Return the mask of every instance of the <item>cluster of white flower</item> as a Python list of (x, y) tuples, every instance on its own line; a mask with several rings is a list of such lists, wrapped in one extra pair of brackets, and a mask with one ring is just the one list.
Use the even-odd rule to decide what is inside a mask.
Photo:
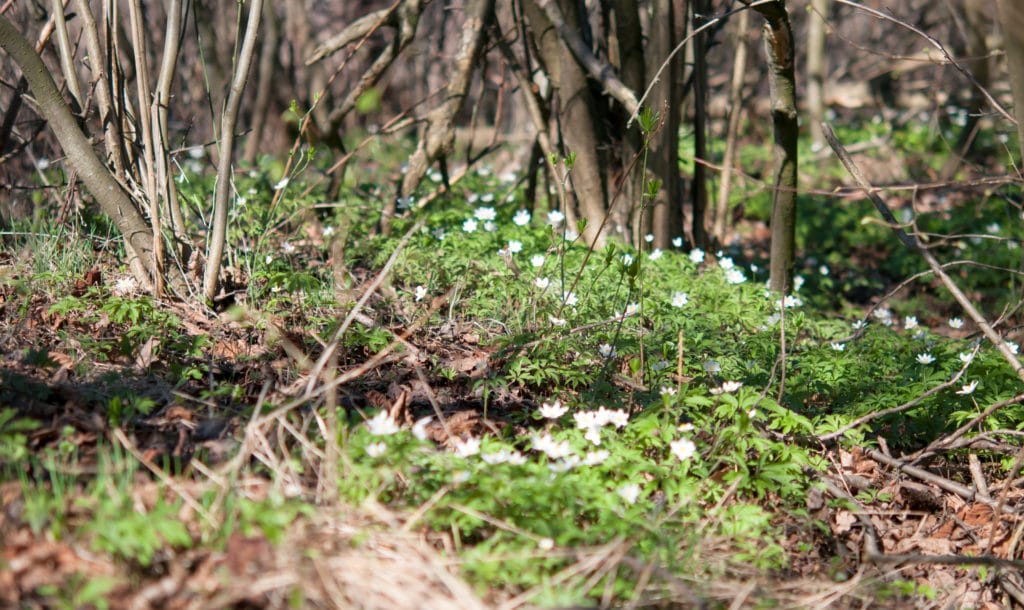
[(743, 384), (742, 382), (734, 381), (726, 381), (719, 387), (713, 388), (710, 390), (710, 394), (715, 395), (719, 395), (727, 393), (736, 393)]
[(622, 428), (628, 424), (629, 416), (625, 410), (613, 410), (602, 407), (595, 411), (580, 411), (572, 415), (578, 428), (585, 431), (584, 437), (595, 445), (601, 445), (601, 428), (607, 425), (613, 425), (618, 428)]

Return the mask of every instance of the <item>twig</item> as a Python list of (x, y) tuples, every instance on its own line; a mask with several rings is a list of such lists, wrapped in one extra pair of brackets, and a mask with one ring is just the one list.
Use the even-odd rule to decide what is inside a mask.
[[(926, 470), (905, 464), (903, 460), (894, 458), (874, 449), (866, 448), (865, 453), (874, 460), (887, 465), (915, 478), (934, 485), (948, 492), (953, 493), (969, 501), (976, 501), (987, 505), (994, 509), (1000, 504), (993, 499), (981, 497), (973, 490), (961, 484), (930, 472)], [(1010, 512), (1016, 514), (1018, 510), (1011, 510)]]

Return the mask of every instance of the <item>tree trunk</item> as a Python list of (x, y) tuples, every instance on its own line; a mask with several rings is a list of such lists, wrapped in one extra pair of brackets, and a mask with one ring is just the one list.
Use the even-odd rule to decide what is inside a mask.
[[(766, 20), (763, 32), (768, 63), (774, 143), (774, 173), (771, 219), (770, 277), (769, 288), (783, 294), (791, 288), (795, 249), (798, 119), (795, 90), (794, 42), (788, 13), (783, 0), (771, 3), (757, 4), (753, 6)], [(750, 0), (743, 1), (750, 5)]]
[(806, 101), (813, 146), (817, 150), (823, 149), (825, 145), (825, 139), (821, 131), (818, 127), (824, 119), (824, 88), (827, 71), (827, 57), (825, 53), (825, 33), (829, 7), (829, 0), (811, 0), (811, 10), (808, 14), (807, 54), (806, 67), (807, 78)]
[[(669, 248), (673, 238), (683, 233), (683, 217), (681, 203), (681, 187), (678, 164), (680, 114), (679, 59), (673, 59), (661, 78), (653, 87), (648, 99), (652, 108), (661, 114), (663, 123), (650, 142), (649, 157), (650, 170), (662, 183), (661, 190), (652, 202), (638, 231), (641, 238), (648, 233), (654, 234), (653, 246), (659, 248)], [(677, 43), (675, 32), (675, 8), (673, 0), (654, 0), (650, 17), (651, 30), (647, 56), (648, 62), (647, 73), (653, 75), (669, 55)]]
[[(550, 77), (558, 99), (557, 117), (562, 141), (569, 152), (575, 153), (576, 159), (571, 178), (581, 215), (588, 220), (584, 235), (588, 244), (603, 242), (604, 234), (601, 227), (608, 207), (608, 200), (606, 184), (607, 166), (603, 153), (598, 120), (599, 116), (586, 74), (549, 20), (536, 0), (527, 0), (524, 9), (543, 62)], [(567, 23), (573, 24), (579, 21), (574, 0), (562, 0), (560, 4)]]

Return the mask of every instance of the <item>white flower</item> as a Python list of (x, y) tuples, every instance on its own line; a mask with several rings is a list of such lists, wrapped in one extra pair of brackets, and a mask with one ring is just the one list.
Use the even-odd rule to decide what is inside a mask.
[(793, 279), (793, 287), (794, 291), (798, 291), (802, 288), (805, 283), (805, 280), (803, 276), (795, 276)]
[(506, 462), (511, 465), (521, 465), (526, 463), (526, 458), (523, 454), (515, 450), (511, 450), (513, 451), (508, 452), (508, 456)]
[(623, 317), (627, 317), (635, 315), (639, 312), (639, 303), (631, 303), (627, 305), (623, 314)]
[(681, 432), (689, 432), (695, 429), (694, 425), (690, 422), (685, 422), (676, 427)]
[(413, 196), (409, 195), (409, 196), (397, 198), (396, 203), (398, 209), (403, 210), (408, 209), (411, 207), (414, 200)]
[(323, 233), (322, 232), (323, 237), (329, 237), (335, 233), (336, 231), (334, 227), (329, 225), (324, 228)]
[(958, 356), (960, 360), (963, 364), (968, 364), (973, 360), (974, 354), (971, 352), (959, 352)]
[(651, 372), (657, 372), (667, 369), (670, 365), (668, 361), (663, 359), (661, 359), (656, 361), (651, 364)]
[(681, 461), (686, 461), (694, 455), (696, 451), (696, 447), (694, 443), (688, 439), (680, 439), (670, 443), (671, 452)]
[(986, 227), (986, 232), (992, 234), (999, 233), (1001, 229), (1000, 224), (993, 222)]
[(574, 230), (570, 228), (566, 230), (565, 237), (566, 242), (572, 242), (576, 240), (580, 235)]
[(556, 442), (547, 432), (540, 436), (533, 436), (532, 440), (534, 450), (545, 453), (551, 459), (558, 459), (566, 456), (572, 454), (572, 450), (568, 441)]
[(427, 172), (427, 175), (430, 180), (438, 184), (443, 178), (442, 173), (432, 170)]
[(550, 285), (550, 279), (545, 277), (539, 277), (534, 279), (534, 283), (537, 288), (541, 290), (546, 290)]
[(677, 248), (681, 248), (682, 247), (683, 241), (682, 237), (676, 236), (678, 237), (674, 237), (671, 241), (672, 245)]
[(655, 248), (649, 255), (649, 260), (655, 261), (659, 259), (663, 256), (663, 251), (659, 248)]
[(521, 252), (523, 245), (521, 241), (515, 240), (509, 240), (507, 248), (510, 253), (515, 254)]
[(819, 274), (823, 276), (829, 276), (830, 272), (830, 270), (828, 266), (823, 264), (819, 268)]
[(975, 390), (978, 384), (978, 380), (974, 380), (969, 383), (963, 386), (962, 386), (961, 390), (957, 391), (956, 394), (963, 395), (967, 395), (972, 394)]
[(412, 428), (412, 433), (414, 437), (421, 441), (426, 441), (428, 438), (427, 426), (429, 425), (433, 418), (432, 416), (426, 416), (416, 421)]
[(746, 281), (746, 277), (740, 269), (734, 267), (726, 271), (725, 278), (728, 283), (733, 284), (738, 284), (742, 283)]
[(589, 466), (599, 465), (610, 457), (609, 451), (605, 450), (598, 450), (600, 451), (588, 452), (582, 461), (582, 465)]
[(621, 260), (624, 265), (628, 267), (630, 265), (631, 265), (634, 260), (633, 256), (628, 253), (626, 253), (622, 255)]
[(781, 300), (776, 302), (775, 305), (778, 307), (783, 307), (788, 308), (799, 307), (803, 305), (803, 301), (800, 297), (793, 295), (787, 295)]
[(506, 450), (504, 449), (496, 453), (481, 454), (481, 460), (490, 465), (495, 465), (505, 463), (516, 465), (520, 465), (525, 463), (525, 457), (519, 452), (515, 450)]
[[(52, 165), (49, 159), (45, 157), (39, 157), (36, 162), (36, 169), (39, 171), (44, 171), (48, 169)], [(200, 147), (200, 157), (202, 154), (202, 150)]]
[(863, 320), (855, 320), (851, 325), (854, 330), (860, 330), (866, 327), (868, 323)]
[(289, 177), (284, 177), (277, 183), (273, 187), (274, 191), (284, 189), (289, 183)]
[(418, 302), (422, 301), (427, 295), (427, 291), (426, 286), (420, 285), (415, 288), (415, 301)]
[(439, 227), (431, 231), (431, 234), (439, 241), (444, 239), (446, 235), (446, 231), (443, 227)]
[(117, 280), (111, 290), (112, 294), (119, 297), (127, 297), (135, 294), (139, 288), (139, 283), (133, 276), (127, 276)]
[(483, 227), (485, 231), (489, 232), (493, 232), (498, 228), (495, 222), (491, 220), (484, 221)]
[(464, 441), (460, 439), (454, 439), (454, 445), (455, 453), (459, 458), (464, 458), (479, 454), (481, 441), (476, 438), (470, 438)]
[(662, 386), (660, 389), (660, 396), (675, 396), (677, 393), (677, 388), (670, 386)]
[(380, 436), (392, 435), (398, 432), (400, 429), (396, 423), (389, 415), (387, 411), (381, 410), (372, 418), (366, 421), (368, 431), (371, 435)]
[(599, 345), (598, 351), (600, 355), (605, 358), (609, 358), (614, 357), (617, 353), (615, 348), (611, 344), (603, 343)]
[(296, 251), (296, 247), (285, 240), (282, 245), (282, 251), (287, 254), (293, 253)]
[(600, 427), (590, 427), (585, 430), (584, 438), (596, 446), (600, 446), (601, 442), (601, 431)]
[(747, 413), (748, 417), (751, 419), (755, 419), (758, 415), (758, 413), (756, 409), (750, 409)]
[(645, 242), (649, 243), (653, 242), (655, 237), (653, 233), (649, 233), (644, 236), (644, 238)]
[(568, 411), (568, 407), (562, 404), (557, 398), (553, 403), (543, 403), (539, 410), (542, 417), (549, 419), (557, 419), (563, 416)]
[(633, 483), (629, 483), (621, 486), (616, 490), (616, 494), (624, 500), (628, 504), (634, 504), (639, 497), (641, 490), (639, 484)]
[(557, 228), (564, 221), (565, 217), (563, 213), (558, 210), (551, 210), (547, 215), (547, 224)]
[(916, 360), (921, 364), (929, 364), (935, 362), (935, 358), (929, 353), (923, 353), (916, 356)]
[(953, 318), (949, 319), (948, 324), (953, 329), (960, 329), (963, 327), (964, 323), (962, 319), (958, 317)]
[[(238, 196), (236, 200), (237, 204), (238, 205), (243, 207), (247, 204), (247, 200), (246, 197), (242, 196)], [(326, 236), (328, 235), (327, 231), (325, 228), (324, 235)], [(331, 227), (327, 227), (331, 229), (332, 229), (332, 233), (333, 232), (333, 228)]]
[(1019, 345), (1015, 342), (1009, 341), (1005, 341), (1005, 342), (1011, 351), (1014, 355), (1018, 354), (1019, 350)]
[(830, 345), (833, 351), (841, 352), (845, 351), (845, 349), (846, 345), (842, 343), (836, 342), (832, 342)]
[(707, 360), (703, 365), (703, 370), (707, 373), (717, 373), (721, 371), (720, 363), (714, 360)]
[(269, 265), (270, 264), (273, 262), (273, 256), (269, 254), (265, 256), (265, 264)]
[(494, 207), (478, 207), (474, 212), (474, 217), (481, 221), (492, 221), (496, 219), (496, 211)]
[(383, 442), (377, 442), (368, 444), (365, 448), (366, 453), (369, 457), (374, 458), (379, 457), (385, 453), (387, 449), (387, 445)]
[(554, 549), (554, 543), (553, 539), (549, 538), (543, 538), (538, 541), (538, 547), (540, 550), (547, 551)]
[(490, 465), (496, 465), (505, 463), (509, 460), (510, 454), (507, 450), (502, 450), (496, 453), (484, 453), (480, 455), (482, 461)]
[(563, 298), (564, 304), (570, 307), (575, 307), (578, 303), (578, 299), (574, 292), (563, 293)]
[(478, 227), (478, 223), (476, 219), (470, 218), (464, 221), (462, 225), (463, 232), (471, 233), (476, 231)]
[(524, 209), (519, 209), (513, 217), (513, 221), (515, 225), (520, 226), (524, 226), (528, 224), (531, 219), (531, 215), (528, 211)]
[(534, 254), (530, 260), (531, 264), (534, 268), (538, 268), (542, 267), (545, 261), (545, 256), (542, 254)]
[(689, 257), (691, 261), (697, 264), (702, 263), (705, 259), (705, 252), (699, 248), (695, 248), (689, 253)]
[(742, 382), (734, 381), (725, 381), (721, 387), (709, 390), (712, 395), (719, 395), (725, 393), (733, 393), (737, 391), (743, 384)]
[[(727, 270), (734, 268), (735, 264), (731, 257), (721, 257), (719, 260), (719, 265), (722, 269)], [(721, 254), (719, 251), (719, 257)]]
[(919, 324), (916, 316), (906, 316), (904, 319), (904, 330), (911, 330), (917, 328)]
[(455, 484), (460, 484), (465, 482), (470, 479), (471, 475), (468, 471), (457, 471), (452, 473), (452, 482)]
[(621, 409), (611, 410), (607, 410), (602, 407), (600, 410), (606, 412), (605, 416), (607, 423), (614, 425), (617, 428), (624, 428), (628, 423), (629, 416), (626, 411)]
[(566, 326), (567, 322), (565, 319), (561, 318), (551, 315), (549, 315), (549, 321), (553, 326), (558, 327), (562, 327)]
[(688, 297), (687, 293), (681, 292), (675, 292), (672, 297), (671, 301), (671, 305), (678, 308), (685, 306), (688, 302)]
[(480, 196), (480, 201), (485, 202), (493, 202), (495, 197), (493, 193), (489, 192)]

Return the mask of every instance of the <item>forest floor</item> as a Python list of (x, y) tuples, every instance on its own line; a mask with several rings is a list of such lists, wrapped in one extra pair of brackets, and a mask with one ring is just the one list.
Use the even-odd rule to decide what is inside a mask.
[[(638, 271), (630, 259), (597, 265), (569, 238), (536, 221), (531, 233), (491, 236), (465, 230), (470, 208), (431, 216), (432, 229), (357, 249), (343, 267), (345, 289), (317, 283), (339, 273), (320, 218), (260, 247), (246, 272), (233, 267), (235, 305), (210, 309), (144, 297), (115, 259), (94, 241), (76, 263), (46, 275), (38, 269), (44, 246), (19, 242), (0, 254), (0, 606), (24, 608), (265, 608), (288, 607), (433, 608), (606, 607), (1002, 608), (1023, 605), (1020, 472), (1014, 433), (985, 414), (1018, 415), (1019, 383), (992, 346), (983, 347), (932, 282), (881, 299), (901, 279), (894, 275), (858, 304), (835, 299), (863, 294), (867, 277), (856, 261), (894, 259), (872, 244), (857, 244), (840, 259), (806, 258), (804, 305), (774, 307), (752, 280), (729, 280), (735, 257), (753, 278), (758, 247), (716, 253), (674, 252), (649, 257), (643, 311), (631, 310)], [(548, 278), (527, 273), (530, 248), (570, 269), (580, 268), (579, 306), (565, 331), (570, 288), (554, 304), (543, 300)], [(617, 413), (630, 424), (559, 429), (561, 400), (588, 414)], [(518, 266), (492, 255), (510, 235), (526, 250)], [(963, 276), (991, 309), (996, 302), (983, 278)], [(524, 231), (512, 207), (499, 213), (502, 231)], [(780, 314), (792, 328), (788, 353), (778, 349)], [(54, 233), (43, 242), (70, 252), (67, 237)], [(992, 219), (976, 212), (970, 222), (983, 225)], [(789, 368), (784, 383), (776, 373), (780, 361)]]

